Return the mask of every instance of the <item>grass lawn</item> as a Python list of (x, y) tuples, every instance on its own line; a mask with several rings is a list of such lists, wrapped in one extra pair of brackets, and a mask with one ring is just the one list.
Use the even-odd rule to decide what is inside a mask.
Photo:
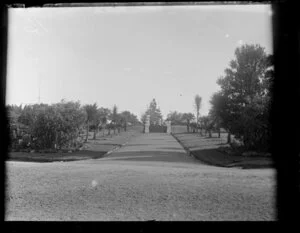
[(201, 149), (197, 150), (191, 151), (192, 155), (196, 158), (204, 162), (205, 163), (212, 165), (224, 167), (240, 167), (244, 169), (257, 168), (269, 168), (273, 167), (273, 162), (271, 158), (263, 157), (252, 157), (236, 156), (232, 155), (224, 154), (220, 152), (215, 149), (206, 149), (202, 150)]
[(189, 153), (196, 158), (205, 163), (211, 165), (225, 167), (240, 167), (245, 169), (256, 168), (268, 168), (273, 167), (273, 161), (271, 157), (249, 157), (234, 155), (226, 154), (217, 150), (222, 144), (224, 147), (224, 143), (219, 142), (224, 141), (225, 137), (223, 140), (218, 138), (211, 138), (203, 137), (198, 134), (186, 134), (180, 133), (182, 134), (173, 134), (174, 136)]
[(8, 161), (18, 161), (39, 162), (51, 162), (62, 161), (66, 162), (67, 161), (71, 161), (89, 159), (95, 159), (104, 157), (107, 152), (108, 151), (94, 151), (80, 150), (82, 151), (78, 151), (71, 153), (38, 153), (18, 152), (10, 152), (8, 155)]

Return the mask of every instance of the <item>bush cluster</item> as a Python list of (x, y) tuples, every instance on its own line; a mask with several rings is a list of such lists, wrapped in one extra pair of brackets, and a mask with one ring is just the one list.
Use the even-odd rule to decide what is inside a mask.
[(80, 130), (84, 125), (86, 118), (86, 113), (80, 106), (79, 102), (75, 102), (69, 101), (70, 102), (60, 101), (62, 102), (50, 105), (44, 104), (40, 104), (28, 105), (23, 108), (14, 106), (16, 107), (9, 106), (8, 110), (10, 121), (11, 142), (10, 147), (13, 149), (32, 149), (36, 150), (43, 149), (54, 149), (54, 150), (66, 148), (77, 148), (82, 144), (79, 137)]

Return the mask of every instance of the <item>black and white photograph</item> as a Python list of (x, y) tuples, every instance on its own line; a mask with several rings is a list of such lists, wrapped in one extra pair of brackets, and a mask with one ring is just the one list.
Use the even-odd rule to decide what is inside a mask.
[(276, 171), (271, 151), (272, 126), (269, 119), (272, 100), (271, 89), (274, 78), (274, 68), (272, 18), (273, 13), (271, 4), (264, 3), (248, 4), (137, 4), (84, 6), (14, 7), (8, 9), (6, 95), (5, 105), (9, 122), (9, 150), (6, 162), (5, 221), (273, 221), (277, 221), (276, 204)]

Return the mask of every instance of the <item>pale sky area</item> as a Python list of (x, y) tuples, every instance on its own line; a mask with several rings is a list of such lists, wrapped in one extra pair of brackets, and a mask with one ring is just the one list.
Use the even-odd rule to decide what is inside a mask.
[(199, 94), (202, 98), (202, 106), (199, 114), (207, 114), (210, 107), (209, 101), (213, 93), (219, 90), (216, 80), (224, 74), (224, 69), (228, 67), (230, 60), (234, 58), (234, 51), (240, 44), (259, 44), (265, 48), (267, 53), (272, 53), (271, 5), (245, 5), (235, 6), (216, 5), (214, 6), (193, 6), (95, 7), (53, 8), (21, 8), (9, 10), (8, 66), (7, 73), (7, 104), (25, 104), (38, 103), (40, 95), (40, 102), (47, 103), (58, 102), (62, 99), (79, 101), (83, 104), (96, 102), (99, 107), (112, 108), (115, 103), (121, 111), (128, 110), (139, 117), (145, 110), (154, 97), (165, 117), (170, 111), (194, 112), (194, 95)]

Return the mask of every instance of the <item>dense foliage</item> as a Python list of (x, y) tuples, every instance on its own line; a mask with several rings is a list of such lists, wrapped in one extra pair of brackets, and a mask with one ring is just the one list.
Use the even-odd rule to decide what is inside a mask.
[(210, 114), (213, 120), (226, 129), (237, 138), (241, 139), (246, 149), (268, 151), (270, 146), (271, 128), (269, 121), (269, 109), (271, 98), (270, 90), (272, 83), (273, 76), (272, 63), (272, 56), (265, 53), (264, 49), (258, 45), (244, 45), (236, 49), (235, 54), (235, 59), (230, 62), (229, 68), (225, 69), (225, 75), (219, 79), (217, 83), (221, 86), (221, 91), (213, 95), (211, 101), (212, 107)]
[(12, 146), (18, 146), (17, 140), (21, 140), (20, 146), (27, 147), (33, 149), (53, 149), (65, 147), (76, 147), (76, 140), (78, 137), (79, 132), (84, 123), (86, 118), (86, 114), (81, 108), (79, 102), (67, 102), (63, 100), (59, 103), (53, 104), (52, 105), (42, 104), (27, 105), (23, 107), (8, 106), (8, 112), (11, 117), (10, 124)]
[(78, 148), (83, 145), (84, 140), (82, 134), (86, 130), (85, 142), (87, 141), (90, 129), (94, 129), (94, 140), (99, 129), (103, 129), (103, 135), (106, 129), (110, 133), (111, 130), (120, 130), (120, 127), (126, 127), (126, 121), (136, 123), (138, 118), (127, 110), (118, 115), (116, 106), (114, 112), (106, 108), (98, 108), (97, 104), (87, 105), (81, 106), (79, 102), (68, 101), (62, 100), (61, 102), (49, 105), (47, 104), (36, 104), (21, 106), (11, 105), (7, 105), (7, 111), (9, 120), (11, 144), (11, 148), (16, 149), (24, 149), (32, 150), (49, 149), (53, 150), (62, 149)]

